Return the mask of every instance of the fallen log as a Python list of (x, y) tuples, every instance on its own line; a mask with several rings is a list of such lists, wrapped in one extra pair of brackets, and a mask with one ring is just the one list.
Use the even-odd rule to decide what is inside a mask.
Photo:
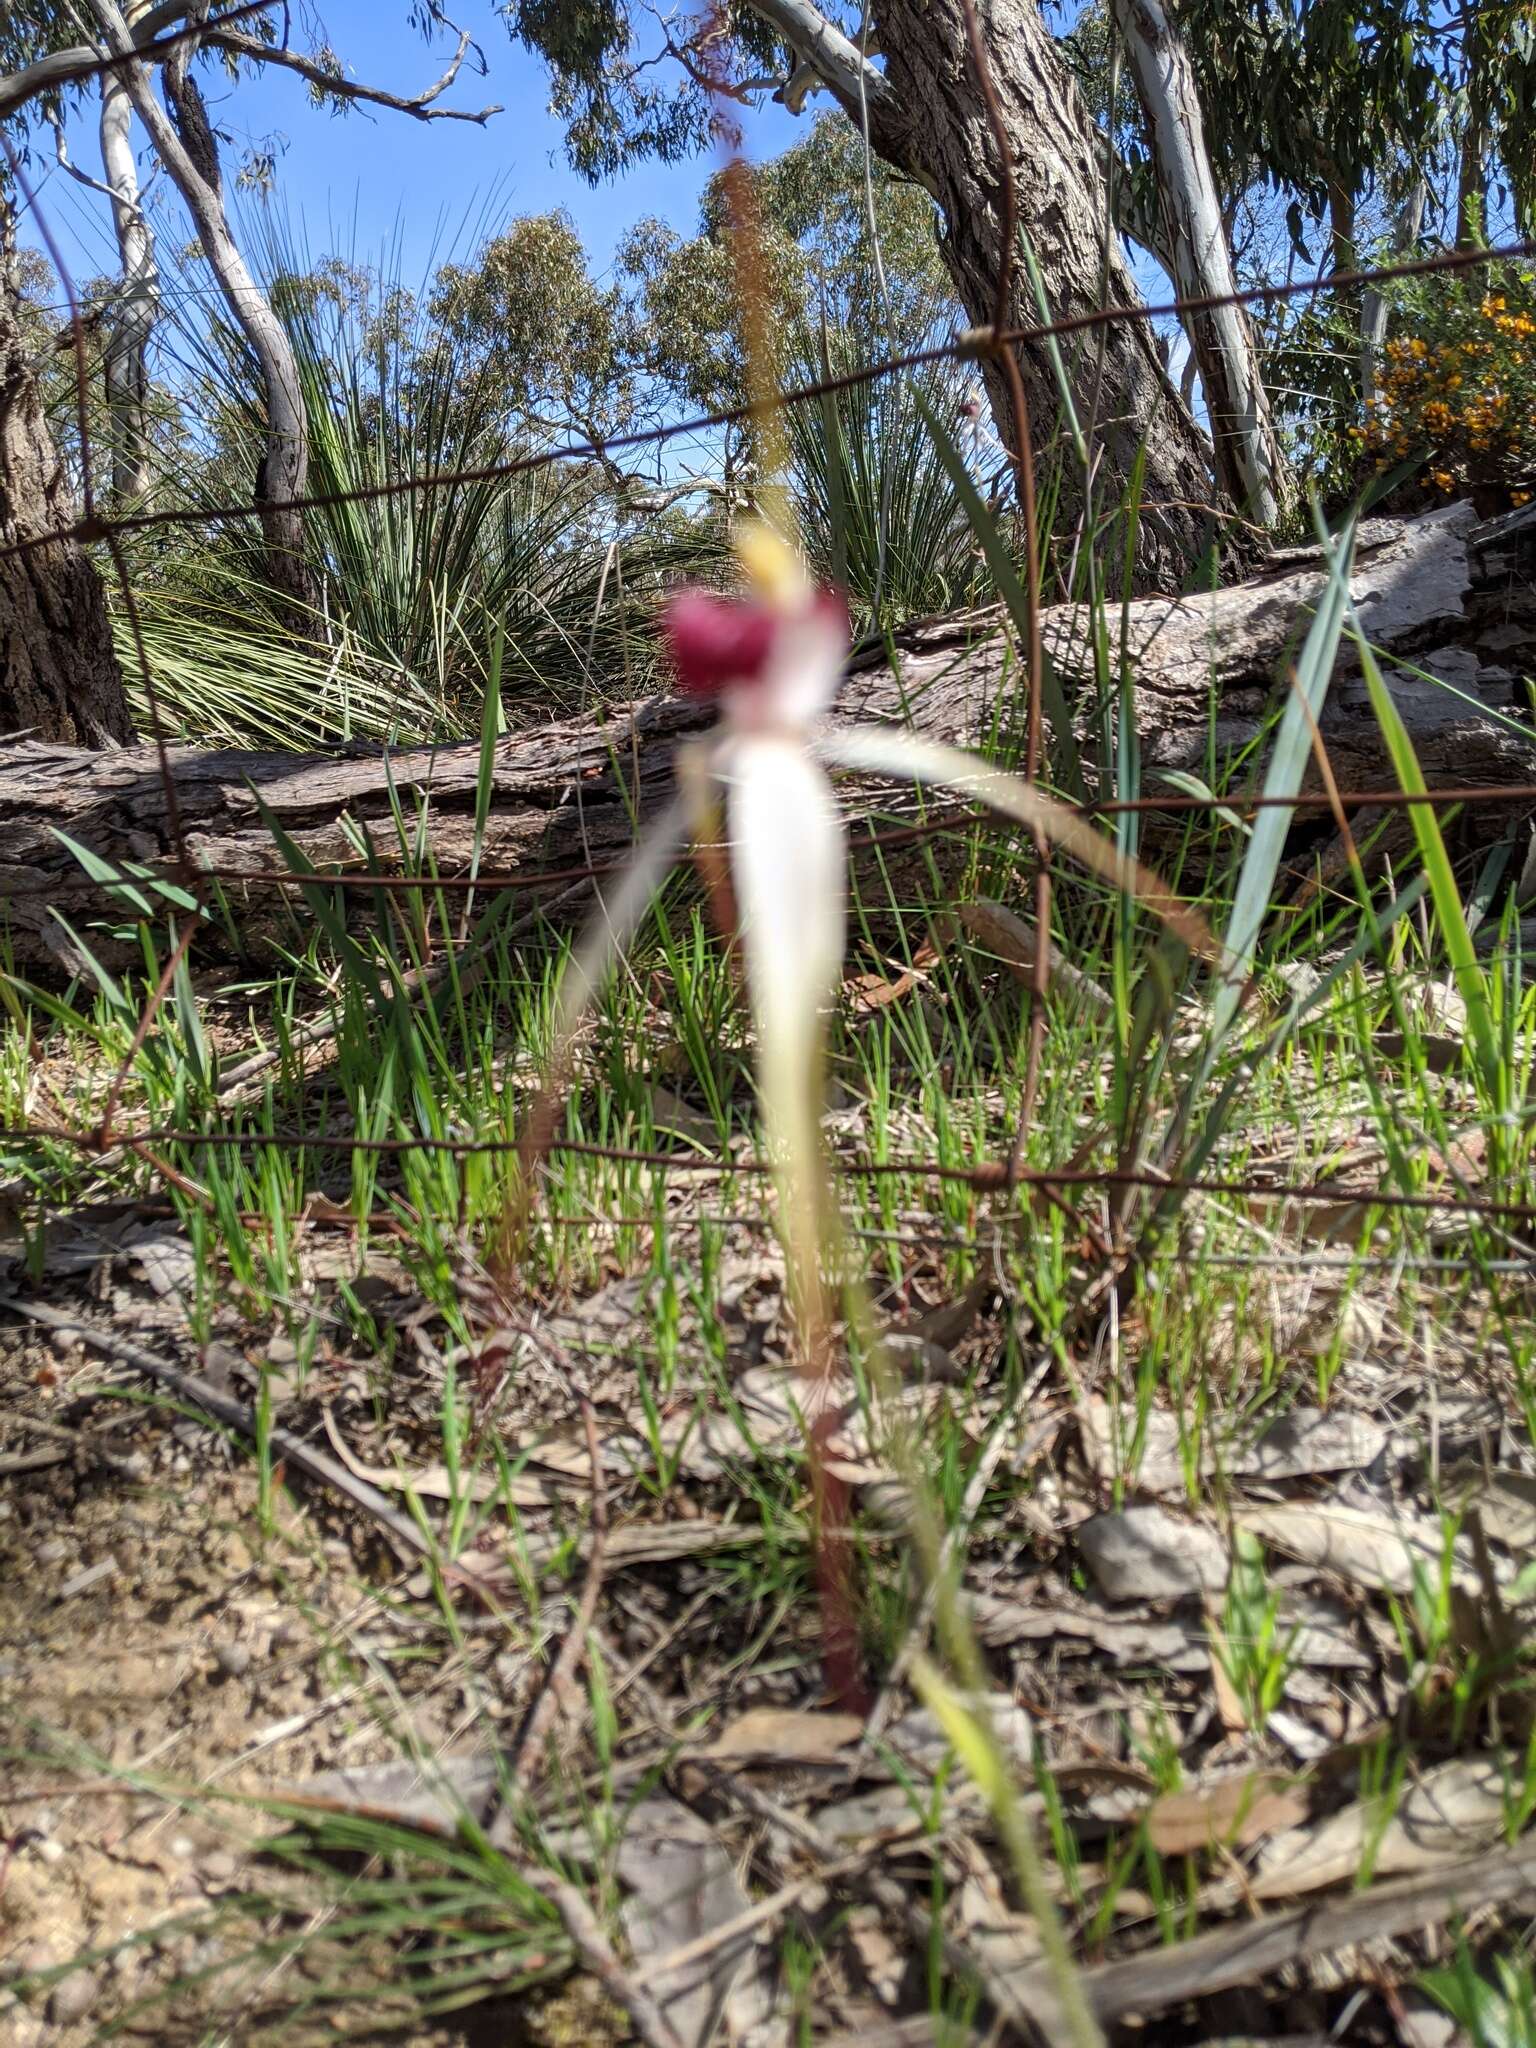
[[(1408, 519), (1368, 521), (1361, 532), (1352, 590), (1363, 630), (1381, 656), (1429, 783), (1522, 791), (1536, 783), (1536, 741), (1523, 691), (1536, 662), (1536, 507), (1481, 526), (1464, 503)], [(173, 746), (168, 753), (175, 814), (190, 863), (220, 873), (243, 946), (255, 955), (282, 921), (284, 863), (262, 814), (269, 814), (317, 869), (358, 873), (373, 859), (386, 872), (405, 869), (402, 844), (427, 843), (438, 875), (466, 875), (473, 855), (478, 748), (473, 744), (315, 755)], [(1258, 749), (1323, 581), (1317, 550), (1280, 552), (1258, 578), (1204, 595), (1137, 599), (1123, 614), (1147, 795), (1172, 792), (1169, 772), (1221, 779), (1237, 763), (1246, 788), (1259, 772)], [(174, 867), (177, 835), (154, 748), (144, 745), (96, 751), (22, 742), (0, 746), (0, 917), (13, 958), (23, 965), (77, 966), (77, 951), (57, 915), (94, 926), (112, 906), (60, 833), (105, 862)], [(670, 792), (675, 745), (707, 723), (699, 707), (660, 697), (505, 737), (496, 748), (494, 796), (479, 858), (492, 887), (545, 872), (568, 899), (569, 873), (622, 858), (633, 830)], [(1023, 688), (1014, 637), (998, 607), (912, 624), (885, 650), (855, 658), (835, 718), (910, 724), (930, 736), (969, 745), (1022, 712)], [(1348, 792), (1395, 786), (1351, 646), (1344, 645), (1321, 724), (1337, 785)], [(1047, 653), (1086, 732), (1097, 685), (1083, 608), (1049, 606), (1042, 622)], [(887, 820), (913, 814), (911, 795), (848, 789), (850, 815)], [(1527, 800), (1480, 805), (1472, 830), (1503, 829)], [(354, 915), (376, 915), (376, 898), (352, 891)], [(105, 957), (123, 957), (104, 936)]]

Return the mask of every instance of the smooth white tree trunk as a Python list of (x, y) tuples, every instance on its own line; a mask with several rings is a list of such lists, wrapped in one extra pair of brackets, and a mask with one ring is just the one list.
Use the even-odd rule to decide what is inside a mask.
[[(1169, 258), (1177, 292), (1182, 298), (1229, 297), (1238, 290), (1221, 205), (1204, 140), (1203, 123), (1193, 70), (1181, 37), (1162, 0), (1113, 0), (1113, 13), (1149, 127)], [(1266, 527), (1276, 522), (1285, 498), (1284, 465), (1263, 382), (1252, 327), (1242, 307), (1227, 304), (1189, 315), (1187, 321), (1205, 395), (1219, 478), (1235, 503), (1249, 518)]]
[(111, 192), (112, 215), (119, 254), (120, 292), (112, 308), (105, 346), (105, 377), (112, 445), (112, 496), (116, 505), (148, 506), (150, 494), (147, 409), (148, 387), (147, 351), (160, 308), (160, 290), (152, 233), (143, 207), (131, 134), (133, 103), (120, 76), (107, 72), (102, 78), (100, 145), (105, 181)]
[(304, 493), (307, 474), (307, 422), (298, 368), (287, 333), (249, 269), (229, 227), (215, 168), (196, 164), (174, 122), (155, 95), (146, 66), (134, 54), (134, 38), (115, 0), (90, 0), (93, 13), (113, 54), (128, 59), (117, 73), (167, 173), (187, 204), (204, 252), (232, 316), (250, 344), (259, 366), (267, 412), (267, 445), (262, 481), (255, 508), (261, 516), (270, 581), (296, 606), (308, 607), (312, 596), (304, 558), (302, 514), (284, 507)]

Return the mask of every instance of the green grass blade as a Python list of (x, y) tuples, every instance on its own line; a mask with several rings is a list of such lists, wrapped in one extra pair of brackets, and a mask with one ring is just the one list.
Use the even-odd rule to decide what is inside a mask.
[[(1464, 1004), (1477, 1065), (1490, 1104), (1502, 1104), (1505, 1066), (1488, 978), (1479, 960), (1439, 821), (1432, 805), (1421, 803), (1407, 809), (1428, 882), (1430, 896), (1457, 988)], [(1421, 794), (1428, 789), (1410, 735), (1351, 607), (1351, 626), (1371, 701), (1401, 789)]]
[(1349, 522), (1327, 557), (1328, 581), (1296, 664), (1293, 688), (1280, 719), (1263, 785), (1265, 799), (1279, 799), (1258, 811), (1244, 857), (1225, 938), (1227, 963), (1215, 990), (1204, 1071), (1207, 1076), (1236, 1019), (1254, 964), (1259, 938), (1270, 911), (1275, 882), (1294, 815), (1285, 802), (1299, 792), (1311, 756), (1313, 723), (1319, 717), (1332, 675), (1349, 605), (1349, 579), (1353, 558), (1355, 522)]

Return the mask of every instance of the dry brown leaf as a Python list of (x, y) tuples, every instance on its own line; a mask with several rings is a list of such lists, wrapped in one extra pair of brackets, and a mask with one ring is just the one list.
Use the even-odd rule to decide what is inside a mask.
[[(1440, 1519), (1403, 1513), (1378, 1513), (1332, 1505), (1289, 1503), (1241, 1509), (1234, 1517), (1235, 1525), (1287, 1555), (1371, 1590), (1408, 1594), (1426, 1575), (1431, 1584), (1438, 1583), (1445, 1551), (1444, 1531)], [(1466, 1590), (1475, 1589), (1479, 1580), (1466, 1539), (1458, 1538), (1452, 1552), (1451, 1581)]]
[(889, 1005), (909, 993), (920, 979), (915, 972), (908, 970), (893, 981), (874, 973), (863, 973), (852, 976), (844, 984), (850, 995), (855, 1012), (878, 1010)]
[(1247, 1734), (1250, 1726), (1248, 1712), (1224, 1660), (1215, 1647), (1221, 1640), (1224, 1624), (1222, 1605), (1208, 1596), (1204, 1604), (1208, 1636), (1212, 1646), (1209, 1658), (1209, 1669), (1216, 1710), (1222, 1725), (1229, 1735)]
[(1229, 1575), (1230, 1561), (1226, 1546), (1215, 1532), (1192, 1520), (1179, 1520), (1158, 1507), (1144, 1506), (1097, 1515), (1077, 1528), (1076, 1538), (1089, 1572), (1101, 1592), (1110, 1599), (1167, 1601), (1224, 1589)]
[(1536, 1547), (1536, 1477), (1508, 1468), (1485, 1469), (1471, 1461), (1463, 1461), (1444, 1474), (1443, 1482), (1447, 1496), (1463, 1511), (1476, 1510), (1488, 1536), (1512, 1549), (1527, 1552)]
[[(750, 1929), (715, 1944), (708, 1938), (737, 1921), (751, 1903), (739, 1885), (731, 1859), (711, 1829), (679, 1801), (662, 1796), (643, 1800), (630, 1810), (616, 1854), (617, 1874), (632, 1893), (623, 1906), (624, 1926), (638, 1965), (682, 2048), (706, 2048), (715, 2038), (732, 1995), (750, 1959), (754, 1943)], [(671, 1961), (701, 1949), (691, 1960)]]
[(677, 1138), (699, 1151), (713, 1158), (720, 1150), (720, 1132), (714, 1120), (679, 1096), (674, 1090), (662, 1083), (655, 1083), (650, 1090), (651, 1125), (657, 1134)]
[(1486, 1171), (1487, 1133), (1480, 1127), (1452, 1139), (1444, 1149), (1428, 1143), (1424, 1148), (1424, 1156), (1431, 1168), (1475, 1188), (1483, 1179)]
[(1254, 1221), (1271, 1228), (1283, 1217), (1286, 1228), (1292, 1235), (1321, 1243), (1349, 1243), (1358, 1239), (1371, 1211), (1370, 1193), (1328, 1201), (1292, 1202), (1282, 1191), (1272, 1195), (1250, 1195), (1244, 1204)]
[[(1421, 1057), (1429, 1071), (1439, 1074), (1454, 1072), (1460, 1068), (1464, 1055), (1463, 1040), (1440, 1033), (1424, 1032), (1415, 1035), (1413, 1043), (1417, 1057)], [(1388, 1060), (1402, 1059), (1408, 1049), (1409, 1042), (1403, 1033), (1395, 1031), (1373, 1032), (1370, 1042), (1372, 1053)], [(1340, 1050), (1347, 1052), (1345, 1041), (1339, 1040)]]
[(1023, 1640), (1081, 1642), (1122, 1664), (1151, 1663), (1178, 1672), (1203, 1675), (1208, 1665), (1208, 1650), (1202, 1631), (1187, 1629), (1177, 1622), (1123, 1618), (1087, 1604), (1076, 1606), (1012, 1598), (979, 1590), (967, 1596), (966, 1604), (980, 1641), (993, 1647)]
[[(1032, 981), (1037, 956), (1035, 931), (1011, 909), (991, 899), (979, 898), (955, 906), (952, 914), (969, 935), (994, 954), (1010, 975), (1026, 984)], [(1060, 954), (1058, 947), (1047, 940), (1048, 982), (1055, 989), (1075, 997), (1089, 1008), (1105, 1015), (1114, 1007), (1106, 991)]]
[(1424, 1871), (1457, 1862), (1497, 1842), (1505, 1831), (1510, 1809), (1510, 1788), (1522, 1775), (1519, 1760), (1485, 1755), (1454, 1760), (1431, 1770), (1405, 1788), (1394, 1807), (1378, 1799), (1361, 1800), (1314, 1826), (1294, 1829), (1268, 1842), (1260, 1853), (1258, 1870), (1246, 1885), (1247, 1895), (1260, 1900), (1297, 1896), (1356, 1878), (1367, 1859), (1375, 1877)]
[(1258, 1772), (1227, 1778), (1208, 1786), (1197, 1786), (1160, 1796), (1146, 1811), (1145, 1823), (1150, 1844), (1164, 1855), (1194, 1854), (1217, 1845), (1237, 1849), (1305, 1822), (1311, 1808), (1306, 1789), (1293, 1778), (1270, 1772)]
[(858, 1739), (863, 1732), (864, 1720), (855, 1714), (764, 1707), (751, 1709), (739, 1716), (701, 1753), (714, 1761), (758, 1759), (787, 1763), (813, 1763), (833, 1760), (837, 1753)]
[(480, 1825), (485, 1822), (503, 1780), (495, 1753), (479, 1749), (446, 1753), (423, 1761), (400, 1759), (323, 1771), (281, 1791), (279, 1797), (318, 1811), (379, 1818), (401, 1825), (453, 1836), (466, 1815)]
[[(1256, 1477), (1271, 1482), (1372, 1465), (1388, 1443), (1388, 1430), (1364, 1416), (1346, 1410), (1297, 1407), (1275, 1418), (1234, 1418), (1206, 1424), (1194, 1463), (1200, 1476)], [(1139, 1422), (1129, 1407), (1117, 1408), (1095, 1395), (1081, 1405), (1079, 1420), (1084, 1457), (1091, 1471), (1100, 1479), (1132, 1478), (1140, 1489), (1152, 1493), (1183, 1493), (1187, 1484), (1179, 1418), (1165, 1410), (1153, 1409)]]

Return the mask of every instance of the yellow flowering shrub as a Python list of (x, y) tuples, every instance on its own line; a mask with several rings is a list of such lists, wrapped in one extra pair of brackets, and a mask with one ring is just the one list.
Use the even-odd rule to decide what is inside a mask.
[(1392, 332), (1380, 362), (1377, 393), (1351, 435), (1379, 470), (1417, 454), (1428, 453), (1419, 487), (1445, 499), (1471, 495), (1488, 513), (1528, 502), (1536, 488), (1536, 272), (1507, 264), (1454, 276), (1415, 280), (1394, 306)]

